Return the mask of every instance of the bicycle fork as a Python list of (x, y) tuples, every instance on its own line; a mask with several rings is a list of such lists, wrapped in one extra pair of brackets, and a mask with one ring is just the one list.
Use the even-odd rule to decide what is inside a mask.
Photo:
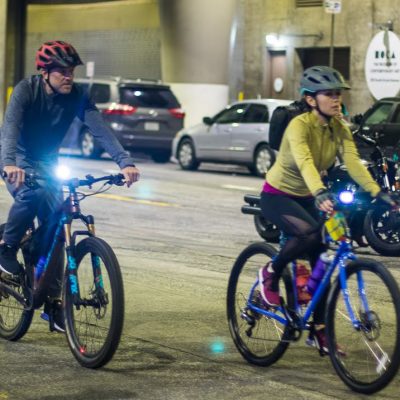
[(77, 268), (75, 255), (73, 250), (74, 246), (71, 234), (72, 219), (66, 218), (62, 221), (64, 227), (65, 241), (66, 246), (67, 264), (67, 275), (68, 287), (65, 289), (69, 290), (73, 300), (74, 305), (79, 309), (80, 305), (80, 297), (78, 281), (77, 276)]
[[(79, 311), (80, 306), (91, 306), (98, 309), (108, 304), (108, 296), (104, 289), (100, 260), (99, 256), (91, 252), (91, 262), (94, 280), (94, 289), (89, 299), (83, 299), (81, 298), (77, 272), (76, 256), (74, 252), (75, 246), (75, 238), (76, 234), (82, 234), (83, 232), (75, 232), (72, 236), (71, 231), (71, 224), (72, 220), (64, 220), (64, 227), (67, 258), (68, 262), (67, 269), (69, 290), (73, 300), (73, 303)], [(95, 236), (94, 220), (93, 216), (90, 215), (85, 217), (81, 216), (87, 227), (88, 231), (84, 232), (91, 237)]]

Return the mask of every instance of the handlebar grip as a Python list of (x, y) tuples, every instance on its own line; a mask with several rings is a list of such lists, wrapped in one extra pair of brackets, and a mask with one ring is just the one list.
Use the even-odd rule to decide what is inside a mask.
[(261, 196), (257, 195), (246, 194), (244, 197), (245, 202), (251, 205), (252, 206), (259, 206), (260, 202), (260, 197)]
[(261, 209), (260, 207), (245, 205), (243, 205), (241, 209), (241, 212), (244, 214), (257, 215), (261, 215)]

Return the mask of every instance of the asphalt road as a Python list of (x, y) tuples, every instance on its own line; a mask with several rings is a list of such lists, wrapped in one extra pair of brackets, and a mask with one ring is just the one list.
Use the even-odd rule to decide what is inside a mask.
[[(132, 188), (114, 188), (101, 195), (89, 198), (82, 203), (82, 211), (95, 215), (97, 234), (112, 245), (123, 270), (126, 299), (125, 326), (120, 346), (112, 361), (101, 370), (89, 370), (81, 367), (72, 356), (63, 335), (48, 332), (48, 328), (36, 312), (31, 328), (24, 338), (15, 343), (0, 341), (0, 399), (255, 399), (275, 398), (284, 399), (358, 399), (363, 397), (350, 391), (337, 377), (327, 357), (320, 357), (316, 350), (306, 347), (303, 339), (291, 347), (282, 359), (271, 368), (258, 368), (247, 364), (236, 350), (229, 335), (225, 313), (226, 288), (230, 269), (237, 255), (249, 243), (260, 240), (255, 231), (251, 217), (239, 213), (244, 193), (259, 193), (263, 180), (249, 175), (246, 170), (238, 167), (206, 166), (197, 172), (182, 172), (176, 164), (156, 164), (144, 159), (137, 162), (142, 174), (142, 180)], [(92, 161), (63, 157), (62, 162), (71, 164), (75, 175), (82, 176), (88, 173), (98, 176), (117, 168), (110, 160)], [(362, 255), (383, 260), (400, 283), (400, 267), (397, 259), (378, 257), (374, 251), (369, 248), (361, 251)], [(373, 399), (399, 399), (399, 377)], [(5, 220), (11, 200), (4, 186), (0, 184), (0, 219)]]

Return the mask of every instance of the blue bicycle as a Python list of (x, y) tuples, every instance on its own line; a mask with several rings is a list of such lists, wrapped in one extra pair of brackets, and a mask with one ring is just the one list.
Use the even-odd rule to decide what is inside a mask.
[(250, 363), (260, 366), (269, 366), (281, 358), (291, 343), (299, 340), (305, 330), (313, 333), (313, 324), (310, 317), (324, 294), (329, 290), (326, 312), (326, 332), (330, 359), (339, 377), (354, 391), (369, 394), (379, 391), (388, 385), (398, 371), (400, 363), (400, 291), (394, 278), (384, 265), (374, 260), (357, 258), (353, 251), (348, 228), (343, 214), (338, 212), (325, 222), (325, 235), (330, 244), (337, 243), (337, 248), (321, 282), (308, 305), (299, 301), (296, 285), (296, 276), (297, 262), (294, 262), (285, 269), (280, 282), (281, 306), (277, 308), (269, 308), (263, 301), (259, 292), (257, 275), (259, 268), (265, 265), (276, 256), (278, 250), (264, 242), (252, 244), (242, 251), (232, 269), (228, 285), (227, 302), (227, 313), (230, 332), (234, 342), (241, 355)]
[[(124, 186), (124, 176), (119, 174), (95, 178), (88, 174), (85, 179), (72, 178), (61, 182), (66, 189), (65, 200), (60, 211), (38, 227), (32, 227), (22, 239), (18, 253), (19, 262), (23, 268), (19, 279), (15, 280), (0, 274), (0, 337), (13, 342), (22, 338), (29, 329), (35, 309), (39, 308), (46, 302), (52, 302), (52, 308), (64, 306), (67, 341), (72, 353), (81, 365), (88, 368), (98, 368), (110, 361), (118, 347), (123, 328), (124, 312), (124, 291), (121, 270), (117, 259), (111, 247), (103, 240), (96, 236), (94, 216), (81, 213), (80, 202), (85, 198), (107, 190), (113, 185)], [(38, 248), (44, 239), (42, 234), (52, 219), (56, 226), (48, 254), (38, 254)], [(48, 292), (49, 286), (56, 278), (63, 281), (63, 294), (62, 303), (57, 299), (50, 299)], [(34, 187), (51, 178), (28, 175), (24, 184)], [(104, 182), (103, 187), (92, 193), (85, 194), (77, 191), (81, 187), (91, 187), (98, 182)], [(45, 260), (44, 269), (39, 280), (35, 281), (34, 274), (39, 264), (39, 256)], [(72, 222), (81, 222), (78, 231), (72, 228)], [(51, 331), (54, 323), (51, 311), (49, 317)], [(4, 225), (0, 225), (0, 239), (3, 235)], [(67, 262), (64, 267), (65, 258)]]

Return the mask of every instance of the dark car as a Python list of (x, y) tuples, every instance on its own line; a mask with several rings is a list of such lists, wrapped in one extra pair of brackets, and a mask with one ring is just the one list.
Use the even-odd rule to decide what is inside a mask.
[[(86, 86), (92, 99), (102, 113), (105, 120), (120, 142), (125, 149), (147, 153), (157, 162), (166, 162), (170, 159), (172, 141), (176, 133), (182, 128), (185, 115), (179, 102), (169, 86), (157, 81), (132, 80), (115, 77), (111, 78), (75, 79), (76, 83)], [(62, 147), (73, 148), (79, 148), (83, 156), (89, 158), (95, 158), (100, 156), (103, 150), (94, 139), (89, 129), (78, 120), (75, 120), (65, 138)]]
[[(379, 100), (362, 115), (358, 115), (353, 118), (353, 122), (357, 125), (353, 128), (359, 128), (361, 133), (375, 139), (379, 137), (379, 144), (384, 147), (387, 155), (392, 156), (395, 154), (399, 155), (400, 145), (400, 97), (388, 97)], [(355, 138), (361, 154), (363, 155), (368, 151), (368, 147)]]

